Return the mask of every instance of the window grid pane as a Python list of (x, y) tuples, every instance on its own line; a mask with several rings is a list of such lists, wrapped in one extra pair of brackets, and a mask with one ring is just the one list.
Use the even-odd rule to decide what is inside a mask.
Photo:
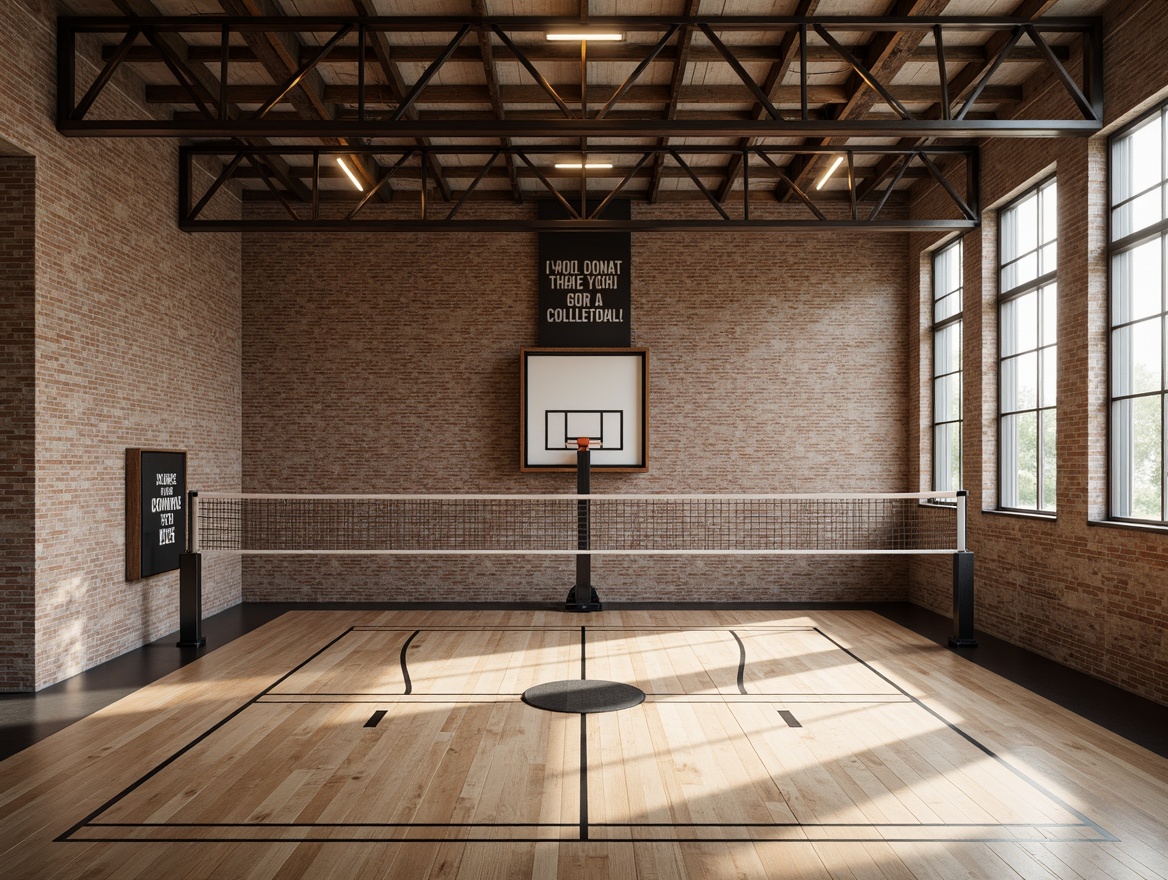
[(961, 448), (962, 440), (962, 370), (963, 320), (962, 242), (959, 240), (934, 254), (932, 262), (933, 276), (933, 342), (932, 397), (933, 403), (932, 426), (932, 489), (939, 491), (950, 491), (962, 488)]
[(1168, 106), (1111, 140), (1111, 215), (1110, 378), (1109, 497), (1111, 518), (1166, 523), (1165, 447), (1168, 410), (1168, 311), (1165, 304), (1165, 261), (1168, 250), (1166, 236), (1153, 230), (1153, 238), (1119, 251), (1113, 243), (1160, 223), (1168, 216), (1168, 158), (1165, 135)]
[(999, 413), (1000, 463), (999, 502), (1002, 508), (1055, 513), (1056, 484), (1057, 312), (1057, 280), (1052, 277), (1057, 267), (1057, 187), (1053, 178), (1025, 193), (1002, 211), (999, 263), (1000, 302), (999, 307)]

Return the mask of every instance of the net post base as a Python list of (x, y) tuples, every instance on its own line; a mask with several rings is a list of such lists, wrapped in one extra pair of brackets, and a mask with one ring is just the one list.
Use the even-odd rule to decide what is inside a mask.
[(953, 635), (948, 638), (948, 646), (957, 648), (977, 647), (978, 643), (974, 635), (974, 553), (966, 551), (960, 551), (953, 554)]
[(180, 622), (178, 647), (204, 647), (207, 639), (201, 634), (201, 554), (189, 552), (180, 553)]
[(565, 604), (565, 610), (575, 612), (598, 612), (603, 610), (597, 591), (589, 585), (577, 585), (569, 591)]

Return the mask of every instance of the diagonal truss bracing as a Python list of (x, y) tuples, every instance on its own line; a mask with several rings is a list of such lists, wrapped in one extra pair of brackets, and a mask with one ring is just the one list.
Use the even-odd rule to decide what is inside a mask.
[[(636, 77), (612, 86), (611, 98), (590, 112), (564, 96), (577, 94), (578, 84), (552, 83), (541, 71), (531, 35), (580, 22), (562, 17), (343, 16), (325, 17), (202, 16), (198, 17), (61, 18), (59, 24), (57, 128), (69, 136), (457, 138), (492, 139), (547, 137), (595, 138), (766, 137), (948, 137), (1084, 135), (1099, 130), (1102, 123), (1101, 25), (1092, 18), (888, 17), (605, 16), (588, 18), (588, 27), (619, 29), (641, 37), (613, 52), (623, 60), (671, 64), (700, 50), (705, 59), (728, 65), (738, 82), (715, 93), (703, 118), (677, 118), (664, 107), (699, 96), (634, 84)], [(747, 70), (747, 61), (758, 61), (759, 46), (735, 43), (735, 35), (765, 35), (769, 45), (805, 46), (814, 35), (816, 58), (851, 68), (892, 112), (874, 118), (833, 118), (822, 110), (827, 93), (809, 77), (806, 51), (787, 73), (796, 83), (758, 83)], [(252, 63), (247, 52), (256, 35), (297, 35), (306, 57), (299, 59), (300, 70), (330, 69), (322, 100), (341, 108), (335, 117), (312, 119), (273, 112), (300, 87), (296, 79), (254, 84), (235, 69)], [(917, 33), (932, 43), (923, 53), (936, 59), (935, 85), (906, 88), (885, 78), (850, 51), (856, 34)], [(1042, 103), (1067, 109), (1051, 119), (998, 112), (990, 102), (1010, 90), (994, 80), (1003, 67), (1024, 57), (1045, 67), (1070, 101)], [(499, 84), (458, 88), (433, 84), (445, 64), (472, 56), (491, 62), (484, 54), (516, 59), (530, 76), (529, 85), (494, 94)], [(121, 67), (148, 64), (146, 99), (174, 105), (174, 112), (119, 119), (103, 111), (100, 95)], [(970, 32), (986, 34), (1001, 48), (978, 82), (958, 99), (950, 92), (944, 48), (960, 46)], [(401, 33), (423, 34), (430, 43), (409, 47), (426, 70), (415, 82), (379, 82), (385, 48)], [(483, 104), (520, 95), (533, 109), (524, 115), (493, 113), (487, 119), (444, 108), (443, 88), (462, 97), (482, 91)], [(102, 67), (94, 79), (78, 83), (80, 36), (93, 34), (107, 43)], [(187, 59), (173, 57), (159, 37), (178, 34), (192, 46)], [(194, 87), (183, 69), (197, 64), (217, 80), (216, 88)], [(266, 108), (263, 114), (238, 115), (223, 111), (229, 102)], [(729, 109), (738, 100), (763, 108), (761, 115)], [(935, 117), (913, 106), (944, 106)], [(432, 110), (412, 112), (421, 103)]]
[[(513, 232), (546, 229), (626, 229), (636, 231), (699, 229), (730, 231), (817, 228), (869, 228), (898, 231), (972, 229), (979, 224), (977, 148), (934, 145), (920, 149), (800, 147), (631, 146), (605, 148), (614, 160), (611, 171), (557, 173), (553, 163), (563, 150), (557, 147), (509, 147), (485, 144), (426, 148), (374, 146), (340, 148), (315, 146), (252, 148), (232, 142), (182, 147), (180, 167), (180, 227), (189, 231), (267, 230), (452, 232)], [(685, 181), (704, 197), (704, 214), (691, 202), (661, 203), (643, 218), (623, 221), (598, 220), (607, 202), (622, 196), (631, 180), (662, 174), (662, 168), (678, 181)], [(393, 181), (424, 180), (430, 159), (456, 154), (469, 160), (460, 166), (445, 165), (449, 172), (465, 175), (453, 207), (428, 211), (424, 195), (411, 205), (401, 198), (388, 207), (376, 205), (372, 197)], [(248, 200), (243, 219), (224, 219), (207, 209), (221, 192), (253, 177), (276, 157), (312, 187), (311, 205), (296, 206), (268, 175), (260, 174), (269, 194)], [(505, 158), (540, 185), (542, 197), (555, 199), (567, 207), (570, 220), (540, 220), (499, 208), (509, 189), (483, 192), (480, 185), (491, 176), (504, 182), (510, 174)], [(784, 174), (783, 165), (791, 159), (830, 151), (846, 159), (848, 172), (832, 191), (804, 190)], [(897, 185), (907, 176), (931, 180), (950, 198), (947, 211), (942, 216), (914, 217), (892, 201)], [(357, 153), (376, 158), (378, 166), (386, 169), (374, 187), (362, 193), (324, 184), (337, 180), (336, 158)], [(736, 201), (723, 203), (712, 193), (702, 178), (718, 180), (730, 155), (741, 163), (745, 185)], [(767, 189), (780, 182), (790, 185), (798, 196), (792, 206), (776, 206)], [(601, 206), (585, 214), (574, 206), (599, 201)], [(264, 203), (277, 201), (283, 210), (272, 213)], [(884, 160), (892, 160), (891, 171), (876, 172)], [(580, 180), (587, 186), (587, 199), (580, 199)], [(477, 205), (472, 217), (463, 207)], [(208, 168), (219, 169), (213, 176), (202, 173)], [(208, 181), (196, 192), (195, 181)]]

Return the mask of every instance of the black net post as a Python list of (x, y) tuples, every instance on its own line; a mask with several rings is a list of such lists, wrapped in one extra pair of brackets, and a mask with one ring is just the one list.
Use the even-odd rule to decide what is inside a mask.
[(976, 647), (978, 643), (974, 635), (974, 554), (966, 549), (966, 522), (968, 493), (964, 490), (960, 490), (957, 499), (957, 552), (953, 554), (953, 635), (947, 640), (950, 647)]
[[(583, 612), (600, 611), (602, 607), (598, 595), (591, 582), (591, 555), (587, 553), (578, 553), (576, 557), (576, 581), (567, 598), (565, 608), (569, 611)], [(579, 438), (577, 448), (577, 495), (590, 495), (590, 452), (588, 438)], [(590, 501), (580, 499), (577, 503), (577, 549), (585, 551), (590, 550)]]
[(202, 583), (201, 570), (202, 557), (198, 550), (198, 493), (192, 490), (188, 495), (188, 530), (187, 549), (179, 555), (180, 587), (179, 605), (180, 619), (178, 647), (203, 647), (206, 643), (206, 639), (201, 632), (201, 587)]

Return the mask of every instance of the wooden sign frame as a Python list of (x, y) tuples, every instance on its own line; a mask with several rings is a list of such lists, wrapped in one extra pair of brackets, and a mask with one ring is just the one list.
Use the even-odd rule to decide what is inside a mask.
[[(186, 550), (186, 488), (187, 450), (126, 448), (126, 580), (131, 581), (179, 569), (178, 555)], [(143, 463), (144, 456), (176, 456), (169, 464), (177, 470), (165, 472), (175, 476), (175, 484), (157, 485), (160, 494), (157, 498), (159, 510), (153, 511), (147, 510), (143, 493), (143, 474), (148, 470)], [(172, 539), (173, 549), (168, 548), (162, 555), (167, 558), (160, 562), (158, 553), (146, 551), (154, 547), (143, 542), (143, 527), (147, 523), (160, 531), (164, 527), (173, 531), (166, 536)], [(156, 517), (161, 518), (161, 526), (150, 521)], [(168, 561), (173, 556), (173, 565)]]

